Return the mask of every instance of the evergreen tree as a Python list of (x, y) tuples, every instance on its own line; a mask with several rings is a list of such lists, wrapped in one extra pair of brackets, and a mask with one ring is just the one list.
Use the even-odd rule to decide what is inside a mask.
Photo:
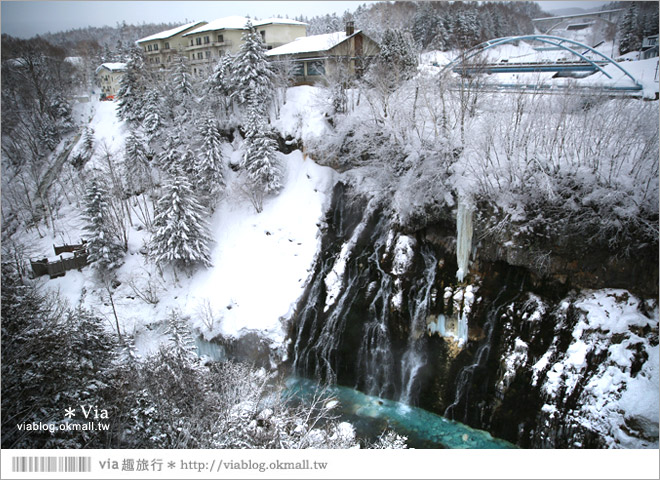
[(174, 68), (171, 79), (172, 81), (173, 92), (178, 103), (181, 104), (185, 103), (193, 96), (193, 87), (191, 81), (191, 75), (187, 64), (183, 56), (178, 56)]
[(94, 130), (90, 127), (85, 127), (83, 134), (83, 144), (88, 155), (91, 155), (94, 147)]
[(241, 165), (247, 173), (251, 197), (257, 212), (261, 212), (263, 207), (263, 199), (265, 195), (278, 193), (282, 188), (283, 168), (277, 157), (277, 144), (270, 134), (270, 129), (256, 108), (250, 108), (248, 112), (248, 120), (246, 126), (246, 135), (244, 145), (244, 152)]
[(125, 144), (125, 160), (124, 162), (128, 187), (130, 192), (138, 195), (148, 189), (153, 187), (150, 160), (154, 155), (149, 149), (144, 140), (137, 132), (133, 132), (127, 138)]
[(418, 64), (417, 54), (411, 36), (399, 30), (386, 29), (383, 34), (378, 61), (383, 63), (387, 67), (387, 71), (397, 80), (404, 80), (410, 78), (416, 71)]
[(144, 65), (140, 53), (133, 53), (126, 65), (126, 69), (120, 80), (120, 87), (118, 93), (118, 102), (117, 111), (120, 118), (132, 122), (140, 122), (144, 117), (144, 95), (145, 91), (143, 73)]
[(215, 96), (222, 106), (225, 113), (228, 117), (231, 106), (231, 97), (233, 89), (232, 84), (232, 71), (234, 63), (234, 56), (227, 54), (221, 57), (218, 63), (215, 67), (213, 73), (209, 79), (209, 92), (213, 98)]
[(160, 169), (171, 174), (180, 169), (180, 163), (182, 144), (181, 138), (176, 132), (167, 137), (165, 146), (162, 152), (158, 156), (158, 165)]
[(233, 79), (233, 94), (241, 105), (251, 104), (251, 108), (257, 107), (261, 113), (266, 113), (273, 99), (274, 93), (273, 83), (274, 79), (274, 68), (267, 58), (265, 49), (260, 36), (249, 21), (246, 25), (247, 30), (242, 37), (242, 44), (234, 62)]
[(88, 186), (85, 198), (85, 209), (83, 216), (86, 221), (84, 229), (87, 234), (87, 254), (88, 262), (103, 274), (112, 271), (120, 266), (124, 255), (124, 250), (113, 232), (108, 194), (99, 180), (93, 178)]
[(144, 117), (142, 124), (145, 132), (150, 138), (154, 137), (162, 126), (162, 119), (160, 113), (160, 104), (158, 91), (154, 89), (150, 89), (145, 96)]
[(198, 130), (202, 140), (197, 157), (197, 164), (195, 170), (196, 185), (199, 187), (207, 205), (213, 210), (216, 203), (225, 185), (223, 167), (223, 161), (221, 149), (222, 145), (222, 139), (217, 121), (213, 118), (209, 116), (202, 121)]
[(638, 51), (641, 47), (641, 38), (638, 26), (638, 18), (639, 8), (635, 2), (631, 2), (623, 18), (620, 29), (620, 38), (619, 45), (620, 53), (623, 54), (633, 51)]
[(160, 266), (167, 264), (172, 265), (175, 269), (179, 267), (188, 268), (198, 264), (210, 267), (209, 245), (211, 240), (209, 235), (207, 222), (203, 219), (207, 214), (194, 195), (192, 187), (186, 176), (181, 172), (175, 172), (169, 182), (165, 184), (163, 196), (159, 200), (156, 207), (156, 215), (154, 221), (154, 232), (150, 244), (150, 251), (152, 259)]
[(169, 315), (167, 321), (167, 329), (166, 333), (169, 338), (169, 343), (166, 347), (178, 360), (188, 364), (193, 364), (197, 362), (198, 358), (196, 351), (196, 346), (192, 336), (191, 331), (186, 318), (182, 316), (180, 312), (176, 310), (172, 310)]

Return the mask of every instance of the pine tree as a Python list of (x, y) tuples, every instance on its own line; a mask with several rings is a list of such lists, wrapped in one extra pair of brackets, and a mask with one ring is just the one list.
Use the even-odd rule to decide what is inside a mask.
[(91, 155), (94, 147), (94, 130), (90, 127), (85, 127), (83, 134), (83, 144), (88, 155)]
[(233, 83), (232, 71), (235, 58), (231, 55), (227, 54), (222, 56), (218, 63), (215, 67), (213, 73), (209, 79), (209, 93), (219, 101), (223, 108), (224, 114), (228, 116), (231, 108), (231, 97), (233, 89), (232, 81)]
[(126, 177), (129, 191), (135, 194), (139, 194), (154, 186), (151, 172), (150, 160), (154, 155), (149, 149), (144, 140), (137, 132), (133, 132), (127, 138), (125, 144), (125, 159), (124, 163), (126, 172)]
[(249, 21), (246, 25), (247, 30), (242, 37), (242, 44), (234, 62), (233, 81), (233, 94), (241, 105), (252, 104), (253, 107), (258, 105), (260, 113), (266, 113), (273, 99), (274, 93), (273, 83), (275, 74), (272, 64), (267, 60), (266, 51), (259, 35)]
[(248, 120), (246, 126), (246, 135), (244, 145), (244, 151), (241, 166), (247, 172), (251, 198), (257, 212), (261, 212), (263, 207), (263, 199), (265, 195), (278, 193), (282, 188), (283, 168), (277, 157), (277, 145), (270, 134), (270, 130), (257, 108), (253, 107), (248, 109)]
[(641, 47), (641, 39), (638, 27), (638, 13), (639, 9), (635, 2), (631, 2), (623, 18), (620, 29), (620, 38), (619, 45), (620, 53), (623, 54), (633, 51), (638, 51)]
[(213, 210), (216, 203), (225, 186), (223, 167), (223, 161), (221, 149), (222, 145), (222, 139), (217, 121), (213, 118), (209, 116), (202, 121), (199, 129), (199, 133), (202, 139), (201, 145), (198, 152), (195, 172), (196, 184), (199, 188), (205, 200), (205, 204)]
[(176, 172), (180, 167), (182, 143), (180, 136), (176, 133), (174, 133), (167, 137), (165, 146), (162, 152), (157, 156), (159, 169), (169, 173)]
[(379, 56), (379, 61), (383, 63), (392, 77), (403, 80), (410, 78), (416, 71), (418, 64), (418, 60), (416, 50), (411, 36), (399, 30), (386, 29), (383, 34)]
[(193, 87), (191, 81), (191, 75), (184, 57), (183, 56), (179, 56), (176, 61), (172, 75), (172, 82), (173, 92), (179, 104), (187, 102), (193, 96)]
[(150, 89), (145, 96), (144, 114), (144, 118), (142, 125), (146, 134), (151, 138), (155, 136), (158, 132), (162, 125), (162, 119), (160, 113), (159, 93), (154, 89)]
[(198, 358), (196, 352), (196, 346), (192, 336), (191, 331), (186, 318), (182, 316), (180, 312), (176, 310), (172, 310), (169, 315), (167, 321), (167, 328), (166, 333), (169, 338), (168, 350), (179, 360), (189, 364), (195, 363)]
[(103, 187), (100, 181), (94, 178), (88, 186), (85, 198), (85, 209), (83, 216), (86, 221), (84, 229), (87, 234), (87, 254), (88, 262), (103, 274), (112, 271), (120, 266), (124, 255), (124, 250), (121, 244), (113, 233), (112, 223), (110, 217), (110, 206), (108, 202), (108, 193)]
[(134, 52), (126, 65), (126, 69), (120, 80), (120, 87), (118, 93), (118, 102), (117, 111), (120, 118), (132, 122), (140, 122), (144, 117), (143, 111), (144, 107), (144, 81), (142, 73), (144, 66), (141, 55)]
[(207, 214), (196, 198), (191, 185), (186, 176), (181, 172), (174, 171), (173, 176), (165, 186), (163, 195), (159, 200), (156, 207), (156, 215), (154, 221), (154, 232), (150, 244), (150, 251), (152, 259), (160, 266), (167, 264), (172, 265), (175, 269), (175, 275), (177, 267), (190, 268), (197, 264), (211, 266), (209, 251), (210, 238), (207, 224), (204, 218)]

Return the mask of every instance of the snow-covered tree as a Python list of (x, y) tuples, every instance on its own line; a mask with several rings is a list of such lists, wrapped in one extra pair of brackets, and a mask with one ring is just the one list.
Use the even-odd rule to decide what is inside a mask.
[(172, 310), (167, 319), (167, 328), (166, 333), (169, 338), (169, 342), (167, 348), (179, 359), (184, 362), (193, 363), (198, 360), (195, 343), (189, 326), (187, 317), (182, 316), (181, 312), (177, 310)]
[(120, 118), (132, 122), (140, 122), (144, 117), (144, 100), (145, 88), (143, 75), (144, 65), (141, 55), (138, 53), (134, 53), (126, 64), (126, 69), (120, 80), (120, 87), (118, 93), (118, 98), (117, 111)]
[(127, 138), (125, 142), (125, 157), (124, 162), (127, 186), (130, 192), (139, 194), (148, 189), (153, 187), (153, 182), (150, 163), (153, 155), (142, 136), (136, 132), (132, 132)]
[(145, 98), (144, 113), (143, 111), (144, 118), (142, 125), (146, 134), (151, 138), (157, 134), (163, 123), (160, 112), (160, 104), (158, 91), (154, 89), (150, 89), (147, 93)]
[(108, 194), (98, 179), (93, 178), (88, 186), (85, 198), (85, 209), (83, 216), (86, 222), (84, 229), (87, 235), (87, 255), (89, 263), (95, 267), (102, 274), (112, 271), (120, 266), (125, 252), (113, 231), (110, 207), (108, 200)]
[(157, 157), (158, 165), (160, 169), (166, 172), (173, 172), (178, 170), (180, 161), (182, 145), (183, 143), (178, 133), (175, 132), (174, 134), (170, 134), (167, 138), (163, 149)]
[(233, 76), (232, 74), (234, 62), (234, 55), (226, 54), (221, 57), (208, 81), (208, 85), (209, 95), (221, 105), (223, 113), (228, 117), (231, 107), (231, 97), (233, 89)]
[(209, 245), (211, 241), (207, 223), (204, 218), (207, 214), (196, 198), (191, 184), (184, 173), (180, 171), (174, 171), (171, 180), (164, 185), (164, 193), (157, 203), (150, 248), (151, 258), (160, 266), (168, 264), (175, 268), (175, 275), (177, 267), (190, 268), (197, 264), (210, 267)]
[(233, 81), (233, 94), (241, 105), (251, 104), (252, 108), (256, 108), (262, 113), (266, 113), (273, 99), (274, 93), (273, 81), (274, 77), (274, 68), (267, 58), (265, 49), (260, 36), (249, 21), (246, 25), (247, 30), (242, 37), (242, 44), (234, 60)]
[(620, 38), (619, 45), (620, 53), (624, 54), (632, 51), (636, 51), (640, 49), (642, 40), (638, 26), (639, 20), (639, 8), (636, 2), (631, 2), (622, 19), (620, 30)]
[(199, 134), (202, 140), (198, 152), (195, 173), (195, 183), (198, 186), (207, 206), (213, 211), (216, 203), (225, 186), (223, 160), (221, 148), (222, 148), (222, 139), (217, 121), (213, 118), (209, 116), (202, 121), (199, 127)]
[(390, 75), (397, 80), (404, 80), (409, 78), (415, 73), (418, 63), (418, 59), (417, 52), (412, 37), (408, 34), (399, 30), (386, 29), (383, 34), (381, 44), (378, 61), (383, 63)]
[(271, 134), (270, 129), (260, 113), (254, 109), (249, 109), (248, 114), (248, 119), (246, 127), (246, 135), (244, 145), (244, 151), (241, 164), (247, 175), (251, 199), (257, 212), (261, 212), (263, 205), (263, 199), (265, 195), (278, 193), (282, 189), (283, 167), (278, 158), (277, 145)]
[(91, 155), (94, 147), (94, 130), (90, 127), (85, 127), (82, 137), (83, 144), (87, 153)]
[(191, 81), (191, 74), (184, 56), (178, 56), (172, 72), (171, 82), (173, 89), (173, 93), (178, 103), (183, 103), (189, 99), (193, 94), (193, 87)]

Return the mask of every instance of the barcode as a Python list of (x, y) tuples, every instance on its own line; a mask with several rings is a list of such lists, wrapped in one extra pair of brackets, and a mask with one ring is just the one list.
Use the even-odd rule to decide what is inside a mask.
[(19, 457), (12, 457), (12, 472), (91, 472), (91, 457), (66, 457), (44, 456), (23, 456)]

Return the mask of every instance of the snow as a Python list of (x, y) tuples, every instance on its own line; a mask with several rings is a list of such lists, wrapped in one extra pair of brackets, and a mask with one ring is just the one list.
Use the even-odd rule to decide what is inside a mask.
[(405, 274), (411, 266), (414, 255), (414, 249), (416, 242), (414, 238), (406, 235), (400, 235), (397, 239), (394, 249), (394, 257), (392, 267), (392, 274), (399, 276)]
[(212, 234), (217, 244), (211, 255), (213, 268), (196, 274), (185, 288), (181, 288), (179, 298), (183, 311), (193, 316), (204, 301), (208, 301), (220, 318), (218, 326), (212, 331), (203, 331), (205, 337), (210, 338), (219, 334), (228, 337), (238, 337), (247, 332), (256, 331), (266, 335), (274, 342), (284, 342), (285, 332), (281, 321), (289, 318), (307, 281), (320, 241), (318, 225), (324, 212), (324, 206), (333, 181), (333, 171), (304, 158), (301, 152), (296, 151), (285, 157), (287, 172), (283, 190), (278, 196), (265, 201), (263, 213), (256, 214), (251, 204), (243, 199), (228, 197), (220, 206), (213, 217)]
[(296, 25), (307, 26), (309, 24), (302, 22), (288, 19), (284, 18), (269, 18), (260, 20), (253, 22), (254, 27), (270, 24)]
[(188, 36), (202, 33), (217, 30), (227, 29), (244, 30), (245, 26), (249, 19), (242, 16), (229, 16), (227, 17), (218, 18), (189, 32), (186, 33), (182, 36)]
[(137, 39), (137, 43), (163, 39), (169, 38), (203, 22), (200, 21), (196, 21), (168, 30), (151, 35), (138, 40)]
[(267, 52), (267, 56), (276, 56), (315, 52), (324, 52), (336, 46), (348, 38), (345, 32), (335, 32), (326, 34), (301, 37), (289, 43), (272, 49)]
[(99, 66), (94, 73), (98, 74), (101, 69), (104, 68), (110, 71), (124, 71), (126, 68), (126, 63), (115, 62), (112, 62), (108, 63), (104, 63)]
[(272, 126), (285, 137), (289, 136), (302, 140), (303, 143), (307, 143), (316, 138), (322, 137), (330, 128), (324, 116), (324, 109), (327, 104), (326, 94), (322, 88), (311, 86), (298, 86), (287, 89), (287, 102), (281, 108), (279, 118), (273, 121)]
[[(542, 358), (534, 365), (533, 384), (537, 383), (540, 372), (551, 365), (542, 387), (548, 396), (548, 404), (543, 411), (550, 411), (560, 394), (566, 399), (570, 396), (579, 382), (586, 381), (575, 410), (566, 413), (573, 421), (601, 434), (609, 447), (638, 448), (658, 448), (658, 440), (660, 369), (658, 362), (659, 355), (657, 341), (651, 341), (645, 336), (640, 336), (643, 329), (658, 330), (658, 312), (657, 308), (649, 314), (642, 313), (640, 301), (624, 290), (605, 289), (597, 291), (583, 292), (574, 304), (582, 312), (572, 332), (573, 339), (564, 355), (558, 354), (554, 343)], [(640, 349), (647, 357), (641, 368), (633, 374), (633, 358), (645, 358), (639, 354)], [(587, 358), (589, 354), (601, 355), (602, 359), (594, 366), (587, 366)], [(595, 372), (587, 374), (587, 368), (595, 368)]]

